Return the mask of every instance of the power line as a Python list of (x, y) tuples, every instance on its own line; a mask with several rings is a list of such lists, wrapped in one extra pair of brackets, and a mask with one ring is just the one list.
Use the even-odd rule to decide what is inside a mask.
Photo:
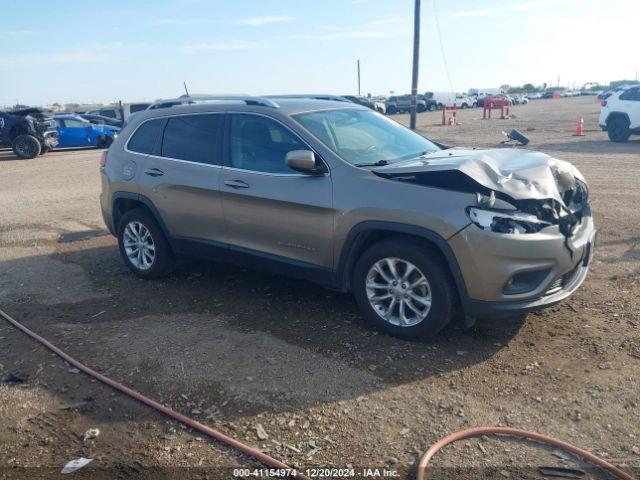
[(434, 11), (434, 15), (436, 24), (436, 28), (440, 47), (441, 54), (445, 71), (450, 89), (450, 92), (454, 92), (449, 71), (445, 53), (442, 38), (437, 6), (437, 0), (433, 0)]

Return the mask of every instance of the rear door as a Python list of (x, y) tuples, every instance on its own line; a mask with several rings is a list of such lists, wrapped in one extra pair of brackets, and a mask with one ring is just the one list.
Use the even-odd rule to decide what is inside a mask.
[[(224, 222), (219, 187), (221, 164), (221, 139), (224, 114), (219, 113), (177, 115), (168, 117), (163, 126), (160, 140), (154, 147), (152, 153), (145, 158), (141, 178), (141, 193), (150, 199), (158, 211), (171, 237), (183, 240), (196, 240), (220, 243), (225, 242)], [(135, 141), (135, 132), (128, 147)]]
[(328, 268), (332, 267), (332, 254), (334, 219), (332, 196), (332, 184), (330, 175), (312, 175), (300, 173), (290, 169), (285, 163), (285, 153), (294, 150), (311, 150), (311, 148), (286, 126), (273, 118), (258, 114), (233, 113), (228, 115), (225, 151), (225, 165), (222, 171), (221, 184), (223, 207), (229, 243), (234, 247), (292, 263), (297, 262)]

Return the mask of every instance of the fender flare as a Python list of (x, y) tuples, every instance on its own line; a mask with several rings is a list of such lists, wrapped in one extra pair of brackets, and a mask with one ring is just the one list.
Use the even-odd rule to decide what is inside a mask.
[(614, 117), (618, 117), (619, 116), (625, 118), (628, 123), (630, 124), (630, 119), (628, 113), (619, 111), (611, 111), (607, 116), (605, 122), (606, 127), (608, 127), (608, 124), (610, 120)]
[(168, 241), (171, 238), (169, 232), (163, 219), (158, 210), (150, 199), (143, 195), (136, 193), (121, 191), (116, 191), (112, 197), (112, 212), (114, 224), (114, 228), (117, 230), (118, 226), (116, 225), (115, 212), (115, 207), (117, 200), (124, 199), (138, 201), (147, 207), (158, 223)]
[(413, 236), (427, 240), (434, 244), (442, 254), (446, 261), (455, 283), (461, 302), (465, 305), (469, 298), (463, 276), (456, 257), (447, 240), (437, 233), (429, 229), (413, 225), (386, 221), (364, 221), (352, 227), (344, 242), (337, 269), (337, 280), (341, 289), (345, 291), (350, 290), (350, 273), (357, 259), (354, 254), (363, 238), (361, 234), (367, 232), (384, 231)]

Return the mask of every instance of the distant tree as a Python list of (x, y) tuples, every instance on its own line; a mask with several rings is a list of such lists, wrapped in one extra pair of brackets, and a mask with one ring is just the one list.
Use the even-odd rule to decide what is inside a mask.
[(528, 93), (537, 92), (539, 89), (532, 84), (531, 83), (527, 83), (522, 86), (523, 90)]
[(501, 90), (506, 92), (507, 91), (511, 88), (509, 84), (504, 84), (500, 86), (500, 88)]
[(612, 89), (620, 86), (629, 85), (633, 85), (640, 84), (640, 81), (636, 80), (617, 80), (615, 81), (611, 81), (609, 87), (610, 88)]

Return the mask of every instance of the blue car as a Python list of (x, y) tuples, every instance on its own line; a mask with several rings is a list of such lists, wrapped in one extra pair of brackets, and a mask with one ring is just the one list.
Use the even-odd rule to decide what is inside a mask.
[(59, 140), (57, 148), (87, 147), (100, 148), (108, 148), (111, 144), (120, 128), (108, 125), (97, 125), (91, 123), (77, 115), (71, 114), (54, 115), (54, 117), (59, 135)]

